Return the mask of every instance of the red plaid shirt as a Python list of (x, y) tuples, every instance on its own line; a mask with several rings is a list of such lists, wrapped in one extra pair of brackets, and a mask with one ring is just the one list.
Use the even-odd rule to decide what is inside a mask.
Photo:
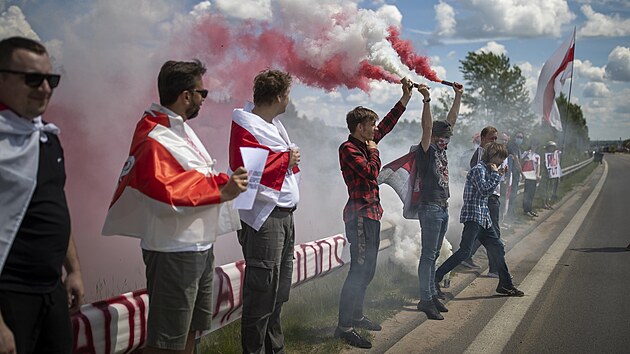
[[(339, 146), (339, 160), (343, 177), (348, 189), (349, 199), (343, 211), (343, 221), (347, 222), (358, 217), (364, 217), (375, 220), (381, 220), (383, 210), (380, 204), (379, 190), (377, 179), (381, 166), (378, 149), (367, 149), (366, 144), (350, 135), (347, 141)], [(406, 108), (402, 103), (398, 102), (378, 125), (378, 129), (375, 133), (374, 140), (377, 143), (393, 129)]]

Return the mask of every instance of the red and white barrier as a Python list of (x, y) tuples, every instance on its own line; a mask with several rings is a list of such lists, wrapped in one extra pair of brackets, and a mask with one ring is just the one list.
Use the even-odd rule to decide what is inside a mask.
[[(113, 353), (130, 353), (144, 346), (146, 339), (146, 322), (149, 309), (146, 288), (104, 300), (84, 305), (79, 312), (71, 316), (74, 330), (74, 353), (108, 354)], [(343, 235), (337, 235), (326, 238), (294, 246), (293, 278), (291, 283), (294, 287), (314, 278), (323, 276), (340, 267), (349, 261), (349, 252), (343, 252), (347, 242)], [(220, 328), (241, 317), (242, 296), (241, 292), (245, 267), (245, 260), (216, 267), (213, 282), (213, 317), (211, 330), (201, 334), (204, 335)]]

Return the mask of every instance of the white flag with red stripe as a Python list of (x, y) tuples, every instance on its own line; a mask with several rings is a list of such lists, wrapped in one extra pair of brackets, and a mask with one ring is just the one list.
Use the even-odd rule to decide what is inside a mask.
[(250, 147), (268, 150), (269, 154), (264, 168), (255, 202), (251, 210), (239, 210), (241, 220), (256, 230), (260, 228), (276, 206), (295, 206), (299, 201), (299, 191), (300, 171), (297, 165), (289, 170), (290, 151), (293, 146), (286, 130), (280, 121), (275, 117), (271, 124), (259, 116), (250, 112), (254, 106), (250, 101), (243, 109), (237, 109), (233, 110), (229, 150), (230, 169), (234, 170), (243, 165), (240, 147)]
[(410, 148), (410, 152), (403, 156), (385, 165), (379, 173), (377, 180), (379, 184), (386, 184), (393, 188), (403, 203), (403, 217), (407, 219), (418, 219), (417, 209), (415, 208), (420, 200), (421, 184), (421, 178), (417, 170), (416, 153), (419, 145), (415, 145)]
[(562, 44), (544, 64), (539, 77), (536, 95), (533, 104), (534, 111), (538, 114), (542, 115), (542, 120), (546, 122), (559, 131), (562, 131), (562, 125), (559, 111), (555, 99), (556, 95), (560, 92), (567, 78), (571, 78), (574, 58), (575, 34), (575, 29), (573, 34)]
[(240, 227), (238, 212), (232, 209), (231, 203), (220, 203), (220, 186), (226, 184), (229, 178), (226, 174), (214, 171), (214, 161), (192, 129), (179, 116), (163, 107), (154, 104), (137, 125), (130, 150), (130, 155), (123, 169), (102, 231), (103, 235), (123, 235), (141, 238), (142, 249), (165, 252), (200, 251), (210, 248), (216, 236), (236, 230)]

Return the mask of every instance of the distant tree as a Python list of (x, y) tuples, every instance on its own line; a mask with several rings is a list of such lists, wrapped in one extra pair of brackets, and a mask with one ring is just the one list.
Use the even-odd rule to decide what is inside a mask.
[(499, 55), (483, 52), (479, 53), (469, 52), (465, 59), (460, 61), (460, 68), (465, 81), (465, 92), (463, 98), (463, 102), (471, 111), (464, 116), (468, 119), (480, 123), (476, 126), (494, 125), (501, 131), (511, 133), (517, 131), (531, 132), (535, 121), (535, 116), (531, 110), (529, 93), (526, 87), (526, 80), (518, 66), (512, 66), (508, 57), (503, 54)]

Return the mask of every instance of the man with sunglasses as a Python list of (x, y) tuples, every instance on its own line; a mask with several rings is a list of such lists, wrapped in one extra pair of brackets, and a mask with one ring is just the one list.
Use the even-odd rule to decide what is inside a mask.
[[(55, 125), (42, 121), (41, 115), (45, 112), (55, 87), (59, 84), (60, 76), (53, 73), (51, 62), (45, 47), (36, 41), (20, 37), (12, 37), (0, 41), (0, 206), (0, 353), (70, 353), (72, 349), (72, 333), (69, 312), (78, 310), (83, 300), (84, 291), (75, 244), (71, 235), (70, 218), (64, 190), (66, 176), (63, 151), (58, 136), (59, 130)], [(66, 271), (66, 277), (62, 281), (62, 265)]]
[(203, 87), (202, 76), (206, 71), (206, 67), (197, 60), (191, 62), (169, 61), (163, 64), (158, 77), (159, 104), (153, 104), (138, 123), (133, 138), (128, 159), (123, 168), (103, 229), (103, 235), (123, 235), (140, 238), (143, 257), (146, 267), (147, 290), (149, 297), (149, 310), (145, 353), (193, 353), (196, 331), (210, 330), (212, 315), (213, 243), (216, 236), (239, 229), (238, 215), (229, 202), (247, 188), (247, 171), (239, 165), (231, 176), (216, 172), (215, 163), (187, 121), (196, 117), (208, 93)]
[(446, 121), (433, 121), (430, 111), (430, 98), (427, 94), (423, 100), (424, 109), (428, 114), (423, 113), (421, 122), (422, 130), (422, 136), (416, 157), (417, 167), (422, 183), (419, 200), (417, 207), (419, 220), (421, 227), (421, 253), (418, 268), (420, 299), (417, 308), (426, 314), (429, 319), (442, 320), (443, 316), (439, 313), (448, 311), (438, 298), (438, 287), (435, 277), (436, 263), (448, 225), (448, 212), (449, 184), (448, 163), (446, 151), (459, 113), (459, 109), (463, 92), (463, 85), (454, 82), (453, 89), (456, 95)]

